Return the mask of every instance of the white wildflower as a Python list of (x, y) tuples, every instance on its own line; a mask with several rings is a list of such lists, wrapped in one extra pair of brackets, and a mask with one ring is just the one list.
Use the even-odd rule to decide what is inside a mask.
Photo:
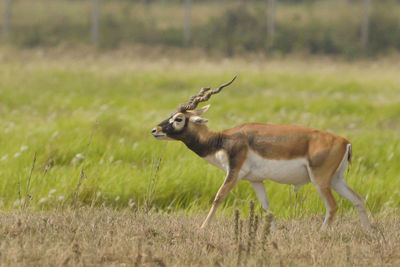
[(389, 161), (393, 158), (394, 154), (394, 152), (392, 152), (388, 157), (388, 161)]
[(51, 195), (55, 193), (56, 191), (56, 189), (52, 189), (49, 191), (49, 195)]
[(18, 152), (14, 154), (14, 158), (16, 158), (20, 156), (21, 154), (21, 152)]
[(10, 122), (7, 128), (5, 128), (5, 133), (7, 133), (14, 129), (15, 125), (13, 122)]
[(22, 152), (28, 149), (28, 146), (24, 145), (22, 147), (21, 145), (20, 151)]
[(135, 150), (136, 150), (136, 149), (138, 146), (138, 142), (136, 142), (133, 144), (133, 148), (131, 149)]
[(56, 113), (54, 112), (52, 113), (47, 117), (51, 120), (54, 120), (56, 117)]
[(349, 129), (353, 129), (356, 128), (356, 124), (354, 123), (350, 123), (348, 126)]
[(46, 202), (47, 200), (47, 198), (41, 198), (38, 202), (38, 204), (41, 204)]
[(81, 153), (79, 153), (74, 156), (79, 159), (83, 159), (86, 157)]
[(115, 199), (115, 201), (119, 201), (120, 197), (121, 196), (117, 196)]
[(18, 199), (14, 201), (13, 206), (16, 207), (20, 205), (22, 201), (21, 201)]
[(119, 141), (119, 143), (124, 143), (125, 139), (124, 138), (120, 138)]
[(76, 154), (72, 160), (72, 164), (76, 165), (74, 164), (76, 164), (85, 158), (85, 156), (81, 153), (77, 153), (79, 154)]
[(101, 191), (98, 191), (96, 194), (97, 197), (100, 197), (101, 195)]
[(59, 132), (57, 131), (56, 131), (52, 134), (51, 139), (52, 139), (58, 136)]
[(63, 195), (59, 195), (61, 196), (58, 196), (57, 200), (60, 201), (64, 200), (64, 196)]
[(8, 158), (8, 154), (6, 154), (0, 158), (0, 161), (3, 161), (7, 159)]
[(130, 198), (128, 202), (128, 205), (132, 208), (135, 204), (132, 198)]

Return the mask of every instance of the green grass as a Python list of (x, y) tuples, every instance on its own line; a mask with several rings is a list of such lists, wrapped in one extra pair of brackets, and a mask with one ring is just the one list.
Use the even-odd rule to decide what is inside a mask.
[[(160, 142), (151, 137), (150, 130), (190, 96), (204, 86), (217, 86), (238, 73), (239, 77), (232, 86), (210, 100), (211, 108), (204, 117), (209, 119), (209, 128), (221, 130), (246, 122), (291, 123), (332, 131), (349, 139), (353, 144), (354, 162), (346, 179), (353, 188), (367, 198), (367, 207), (374, 213), (389, 211), (400, 206), (400, 164), (399, 160), (400, 136), (400, 80), (396, 65), (389, 62), (341, 63), (322, 60), (287, 60), (266, 62), (248, 62), (240, 59), (218, 62), (210, 60), (197, 63), (164, 59), (146, 61), (140, 58), (110, 55), (101, 57), (59, 57), (25, 56), (17, 54), (13, 56), (3, 56), (0, 62), (0, 190), (2, 209), (6, 210), (18, 208), (18, 180), (21, 184), (21, 197), (26, 198), (26, 187), (35, 151), (37, 159), (31, 182), (31, 206), (40, 209), (71, 205), (83, 162), (86, 176), (79, 189), (78, 199), (82, 204), (107, 205), (126, 207), (129, 201), (142, 204), (152, 180), (156, 161), (162, 156), (153, 203), (155, 207), (168, 210), (184, 210), (189, 213), (207, 210), (224, 178), (224, 173), (199, 158), (180, 142)], [(314, 213), (323, 214), (323, 204), (312, 185), (301, 187), (297, 196), (292, 191), (293, 187), (269, 182), (265, 182), (272, 208), (278, 218), (300, 217)], [(256, 197), (249, 183), (242, 181), (229, 195), (219, 213), (232, 214), (233, 207), (247, 207), (247, 201)], [(351, 204), (336, 195), (341, 212), (352, 211)], [(84, 153), (92, 133), (93, 137), (84, 162), (76, 156)]]

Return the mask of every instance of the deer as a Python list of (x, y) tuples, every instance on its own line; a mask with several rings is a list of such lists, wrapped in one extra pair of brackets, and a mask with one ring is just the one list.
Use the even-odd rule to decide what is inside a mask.
[[(213, 131), (206, 126), (208, 120), (200, 116), (210, 108), (210, 104), (196, 110), (199, 103), (208, 101), (212, 95), (220, 93), (222, 89), (233, 83), (236, 77), (212, 91), (209, 87), (202, 88), (198, 94), (190, 97), (187, 103), (182, 104), (166, 119), (152, 129), (151, 133), (157, 140), (173, 140), (183, 142), (189, 149), (209, 163), (226, 172), (225, 180), (217, 192), (209, 212), (201, 226), (202, 229), (209, 225), (218, 207), (236, 184), (241, 180), (248, 180), (253, 188), (262, 207), (266, 212), (270, 212), (270, 207), (263, 180), (270, 180), (283, 184), (295, 185), (294, 189), (296, 193), (299, 187), (311, 182), (324, 202), (326, 213), (321, 229), (325, 229), (331, 225), (338, 206), (332, 193), (332, 188), (340, 195), (351, 202), (357, 208), (362, 224), (367, 230), (371, 230), (363, 198), (348, 186), (344, 178), (344, 173), (352, 159), (352, 144), (343, 137), (324, 131), (296, 125), (279, 125), (256, 123), (247, 123), (222, 131)], [(275, 229), (274, 223), (271, 229)]]

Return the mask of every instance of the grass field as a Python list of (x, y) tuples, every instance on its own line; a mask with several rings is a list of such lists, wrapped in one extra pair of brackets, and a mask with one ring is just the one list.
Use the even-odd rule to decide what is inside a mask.
[[(183, 55), (169, 49), (163, 54), (144, 50), (134, 53), (145, 55), (147, 59), (122, 50), (103, 54), (83, 49), (74, 51), (42, 50), (18, 51), (3, 48), (0, 52), (0, 238), (0, 265), (123, 265), (170, 266), (195, 265), (218, 266), (246, 265), (250, 266), (271, 265), (397, 266), (400, 262), (399, 246), (400, 166), (399, 157), (400, 135), (400, 88), (399, 67), (395, 58), (361, 62), (339, 62), (327, 59), (288, 59), (262, 60), (250, 55), (248, 59), (206, 59), (195, 61), (196, 51)], [(366, 233), (360, 226), (359, 220), (350, 204), (336, 195), (340, 209), (333, 228), (320, 232), (324, 211), (323, 204), (312, 185), (302, 186), (296, 196), (291, 186), (265, 182), (278, 230), (268, 235), (265, 220), (259, 218), (258, 229), (251, 239), (248, 235), (249, 215), (248, 200), (257, 199), (249, 183), (242, 181), (228, 196), (208, 230), (201, 231), (199, 227), (224, 177), (224, 173), (199, 158), (181, 143), (156, 141), (150, 134), (151, 129), (200, 88), (206, 86), (216, 87), (236, 74), (240, 74), (234, 84), (210, 100), (211, 108), (205, 115), (212, 129), (221, 130), (246, 122), (287, 123), (298, 124), (331, 131), (347, 138), (353, 143), (353, 164), (345, 179), (353, 188), (364, 196), (372, 218), (373, 231)], [(234, 209), (240, 210), (243, 223), (235, 224), (233, 219)], [(242, 225), (241, 242), (236, 241), (235, 226)], [(256, 215), (261, 208), (256, 201)]]
[[(291, 123), (327, 130), (346, 137), (353, 143), (354, 163), (346, 179), (353, 188), (366, 197), (368, 208), (373, 214), (396, 210), (400, 205), (399, 153), (400, 105), (398, 66), (390, 61), (346, 63), (320, 59), (302, 59), (265, 61), (240, 59), (189, 61), (183, 58), (173, 61), (168, 56), (144, 60), (121, 52), (100, 56), (92, 52), (72, 53), (68, 56), (36, 50), (30, 52), (2, 51), (0, 65), (0, 191), (2, 210), (16, 209), (23, 203), (37, 209), (67, 207), (72, 204), (76, 195), (77, 204), (106, 205), (117, 207), (140, 206), (147, 201), (154, 209), (181, 210), (190, 213), (207, 210), (224, 177), (224, 173), (200, 159), (179, 142), (159, 142), (150, 135), (151, 128), (167, 117), (181, 103), (204, 86), (217, 86), (237, 73), (239, 77), (232, 86), (211, 100), (212, 107), (205, 116), (209, 121), (210, 129), (221, 130), (246, 122)], [(296, 196), (292, 191), (293, 187), (265, 182), (272, 208), (277, 218), (292, 218), (324, 213), (323, 204), (312, 185), (303, 186)], [(240, 182), (226, 200), (220, 212), (232, 215), (232, 209), (245, 207), (249, 199), (256, 199), (251, 186), (246, 182)], [(337, 196), (341, 212), (353, 211), (350, 204)], [(31, 179), (30, 175), (35, 152), (37, 157)], [(160, 157), (162, 159), (157, 174), (155, 170)], [(84, 175), (80, 174), (84, 164)]]
[(131, 210), (118, 211), (106, 208), (95, 208), (52, 212), (29, 213), (9, 212), (0, 214), (0, 264), (7, 266), (122, 266), (339, 266), (396, 266), (400, 265), (399, 217), (382, 217), (374, 225), (374, 230), (370, 233), (363, 232), (353, 217), (345, 216), (338, 218), (339, 223), (333, 229), (320, 232), (320, 218), (313, 216), (304, 219), (282, 220), (277, 223), (279, 229), (269, 234), (266, 220), (258, 220), (258, 227), (252, 226), (255, 239), (249, 238), (248, 232), (250, 220), (244, 220), (238, 224), (241, 234), (235, 235), (236, 223), (232, 220), (218, 217), (209, 229), (202, 231), (198, 226), (205, 214), (186, 216), (180, 213), (157, 213), (153, 214), (137, 213)]

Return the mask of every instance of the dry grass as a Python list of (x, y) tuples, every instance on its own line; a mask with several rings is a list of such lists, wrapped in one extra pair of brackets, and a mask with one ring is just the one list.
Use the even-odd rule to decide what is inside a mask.
[[(255, 216), (251, 219), (236, 219), (217, 218), (207, 230), (198, 229), (203, 216), (186, 216), (182, 214), (152, 213), (144, 213), (127, 210), (118, 211), (104, 208), (72, 210), (54, 212), (8, 212), (0, 214), (0, 264), (5, 266), (16, 265), (32, 266), (95, 265), (172, 266), (204, 265), (209, 266), (263, 266), (268, 265), (295, 266), (314, 265), (327, 266), (373, 265), (400, 266), (400, 222), (398, 216), (391, 216), (375, 220), (373, 233), (367, 233), (363, 230), (355, 217), (338, 217), (332, 230), (318, 231), (323, 217), (315, 217), (277, 222), (277, 230), (269, 235), (264, 226), (269, 220)], [(249, 242), (248, 228), (252, 229), (251, 235), (256, 235), (255, 241)], [(235, 235), (235, 231), (241, 231), (240, 236)]]

